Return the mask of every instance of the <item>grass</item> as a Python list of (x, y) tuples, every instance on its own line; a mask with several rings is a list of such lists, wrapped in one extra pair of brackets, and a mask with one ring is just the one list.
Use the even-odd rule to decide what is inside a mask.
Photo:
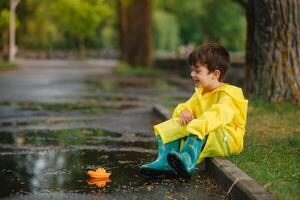
[(9, 63), (1, 59), (0, 60), (0, 71), (5, 70), (7, 70), (12, 69), (16, 67), (16, 64)]
[(300, 108), (293, 104), (288, 102), (276, 103), (269, 103), (257, 98), (252, 98), (249, 102), (249, 107), (247, 125), (247, 130), (245, 138), (245, 143), (244, 150), (239, 156), (230, 156), (229, 159), (249, 175), (255, 179), (269, 191), (278, 199), (290, 200), (300, 198), (300, 153)]
[(124, 63), (121, 63), (117, 65), (114, 70), (116, 74), (126, 76), (137, 76), (135, 75), (142, 76), (147, 76), (160, 75), (164, 73), (160, 70), (156, 68), (150, 67), (137, 66), (133, 67), (128, 65)]

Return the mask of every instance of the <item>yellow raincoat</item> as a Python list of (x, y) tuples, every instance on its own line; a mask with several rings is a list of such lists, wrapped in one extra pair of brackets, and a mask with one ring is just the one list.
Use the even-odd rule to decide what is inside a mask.
[[(227, 84), (225, 84), (209, 93), (202, 95), (203, 88), (195, 88), (195, 92), (187, 102), (179, 104), (175, 109), (173, 113), (172, 118), (154, 126), (154, 130), (156, 137), (159, 133), (164, 144), (187, 136), (192, 133), (196, 135), (202, 140), (207, 134), (208, 136), (206, 144), (198, 159), (198, 163), (202, 161), (205, 157), (224, 156), (231, 154), (236, 154), (241, 152), (243, 148), (243, 139), (245, 131), (248, 101), (244, 98), (242, 90), (238, 87)], [(181, 126), (179, 122), (179, 113), (186, 109), (189, 110), (194, 114), (195, 118), (185, 126)]]

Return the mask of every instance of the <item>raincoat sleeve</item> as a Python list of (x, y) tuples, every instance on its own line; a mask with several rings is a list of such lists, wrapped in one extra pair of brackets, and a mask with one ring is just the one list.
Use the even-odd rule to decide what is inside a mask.
[(233, 120), (234, 112), (234, 105), (231, 99), (231, 97), (226, 94), (225, 95), (223, 94), (220, 98), (217, 103), (213, 104), (209, 109), (204, 112), (197, 118), (191, 121), (187, 126), (187, 132), (198, 135), (198, 137), (202, 139), (203, 138), (209, 133), (220, 127), (224, 126)]
[(186, 103), (181, 103), (177, 105), (177, 106), (174, 110), (172, 116), (172, 118), (178, 118), (180, 114), (183, 110), (188, 110), (192, 112), (193, 112), (192, 105), (193, 105), (192, 101), (193, 103), (196, 99), (196, 92), (195, 92), (190, 99), (185, 102)]

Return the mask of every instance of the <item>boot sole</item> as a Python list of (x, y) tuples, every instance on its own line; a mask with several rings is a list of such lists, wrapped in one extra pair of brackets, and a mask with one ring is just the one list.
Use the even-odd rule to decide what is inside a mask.
[(142, 174), (147, 176), (150, 177), (165, 176), (175, 176), (177, 175), (176, 172), (164, 170), (161, 170), (149, 168), (140, 168), (139, 170)]
[(167, 157), (167, 160), (170, 166), (177, 172), (178, 176), (179, 176), (186, 179), (191, 179), (192, 175), (186, 171), (186, 170), (185, 166), (180, 158), (175, 154), (169, 153)]

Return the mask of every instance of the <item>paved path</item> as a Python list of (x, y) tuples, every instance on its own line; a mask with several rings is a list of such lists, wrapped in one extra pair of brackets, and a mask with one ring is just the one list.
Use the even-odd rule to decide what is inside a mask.
[[(161, 94), (185, 97), (190, 94), (192, 90), (172, 86), (172, 82), (164, 83), (159, 78), (147, 77), (123, 77), (112, 74), (112, 67), (116, 61), (108, 60), (70, 61), (54, 60), (46, 61), (22, 60), (18, 70), (4, 72), (0, 73), (0, 198), (17, 199), (49, 199), (50, 197), (58, 199), (224, 199), (224, 193), (214, 180), (203, 172), (190, 181), (169, 178), (161, 179), (149, 179), (139, 174), (137, 167), (142, 163), (155, 159), (156, 155), (156, 146), (152, 131), (152, 125), (162, 120), (152, 113), (152, 105)], [(86, 171), (102, 166), (112, 173), (110, 181), (100, 188), (88, 180)], [(168, 84), (167, 88), (161, 88), (159, 84)]]

